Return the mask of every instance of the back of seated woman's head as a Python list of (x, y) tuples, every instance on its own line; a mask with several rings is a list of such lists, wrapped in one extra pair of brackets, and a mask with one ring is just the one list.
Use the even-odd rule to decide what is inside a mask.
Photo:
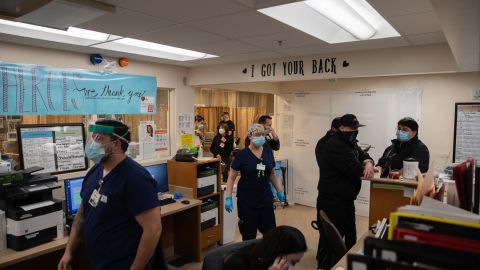
[(253, 250), (251, 256), (252, 260), (256, 260), (258, 267), (257, 269), (267, 269), (274, 262), (277, 257), (286, 256), (290, 254), (295, 254), (299, 253), (302, 254), (307, 251), (307, 246), (305, 238), (301, 231), (291, 226), (279, 226), (264, 235), (261, 241)]

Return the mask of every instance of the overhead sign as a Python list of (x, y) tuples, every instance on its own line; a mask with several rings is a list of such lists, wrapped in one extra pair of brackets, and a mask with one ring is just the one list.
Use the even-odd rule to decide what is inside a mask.
[(254, 63), (248, 67), (243, 68), (241, 72), (248, 75), (253, 78), (256, 77), (274, 77), (297, 76), (299, 75), (304, 76), (310, 74), (337, 74), (337, 70), (340, 69), (349, 67), (350, 63), (346, 60), (341, 60), (334, 57), (324, 58), (312, 59), (308, 61), (300, 60), (296, 60), (264, 63), (255, 65)]
[(84, 70), (55, 68), (37, 65), (11, 64), (0, 62), (1, 101), (0, 115), (55, 115), (78, 114), (156, 114), (156, 78), (151, 76), (131, 75), (88, 71)]

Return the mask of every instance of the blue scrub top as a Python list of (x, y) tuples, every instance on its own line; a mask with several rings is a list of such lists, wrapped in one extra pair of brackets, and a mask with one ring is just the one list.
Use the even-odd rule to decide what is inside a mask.
[(145, 211), (159, 206), (155, 182), (146, 169), (128, 157), (123, 160), (104, 178), (100, 193), (108, 197), (106, 202), (99, 201), (96, 207), (90, 205), (89, 200), (94, 189), (98, 189), (100, 180), (103, 175), (103, 166), (97, 164), (88, 172), (84, 179), (81, 192), (81, 196), (84, 209), (84, 237), (86, 252), (92, 269), (130, 269), (135, 257), (142, 233), (142, 229), (135, 219), (135, 216)]
[[(267, 147), (263, 147), (261, 159), (257, 158), (248, 147), (246, 147), (239, 151), (236, 156), (231, 165), (234, 170), (240, 171), (241, 177), (239, 180), (237, 187), (237, 199), (245, 202), (252, 207), (260, 208), (273, 203), (273, 196), (270, 190), (270, 175), (275, 166), (275, 162), (272, 150)], [(265, 170), (264, 174), (258, 175), (257, 165), (261, 163), (265, 165)]]

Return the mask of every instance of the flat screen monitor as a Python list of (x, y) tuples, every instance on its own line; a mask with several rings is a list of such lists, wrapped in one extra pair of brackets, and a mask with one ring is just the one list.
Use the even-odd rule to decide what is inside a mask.
[(75, 215), (79, 208), (81, 203), (81, 199), (80, 194), (82, 186), (83, 180), (83, 178), (75, 178), (71, 179), (68, 179), (64, 180), (65, 195), (66, 201), (67, 212), (67, 216), (71, 216)]
[(167, 192), (168, 190), (168, 184), (167, 167), (167, 163), (161, 163), (163, 164), (158, 164), (147, 166), (145, 167), (156, 181), (157, 191), (158, 192)]
[(21, 125), (17, 126), (17, 135), (19, 147), (20, 161), (22, 169), (38, 166), (45, 168), (37, 173), (61, 173), (85, 170), (88, 168), (88, 162), (84, 152), (85, 140), (85, 134), (84, 127), (82, 123), (76, 124), (50, 124), (28, 125)]

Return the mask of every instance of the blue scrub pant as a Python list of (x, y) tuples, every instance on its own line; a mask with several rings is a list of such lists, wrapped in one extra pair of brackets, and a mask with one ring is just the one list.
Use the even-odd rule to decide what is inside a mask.
[(245, 202), (240, 199), (237, 200), (239, 223), (239, 229), (242, 236), (242, 240), (244, 241), (256, 238), (257, 228), (263, 235), (276, 227), (275, 215), (274, 214), (273, 202), (264, 206), (265, 207), (257, 208), (252, 207)]

